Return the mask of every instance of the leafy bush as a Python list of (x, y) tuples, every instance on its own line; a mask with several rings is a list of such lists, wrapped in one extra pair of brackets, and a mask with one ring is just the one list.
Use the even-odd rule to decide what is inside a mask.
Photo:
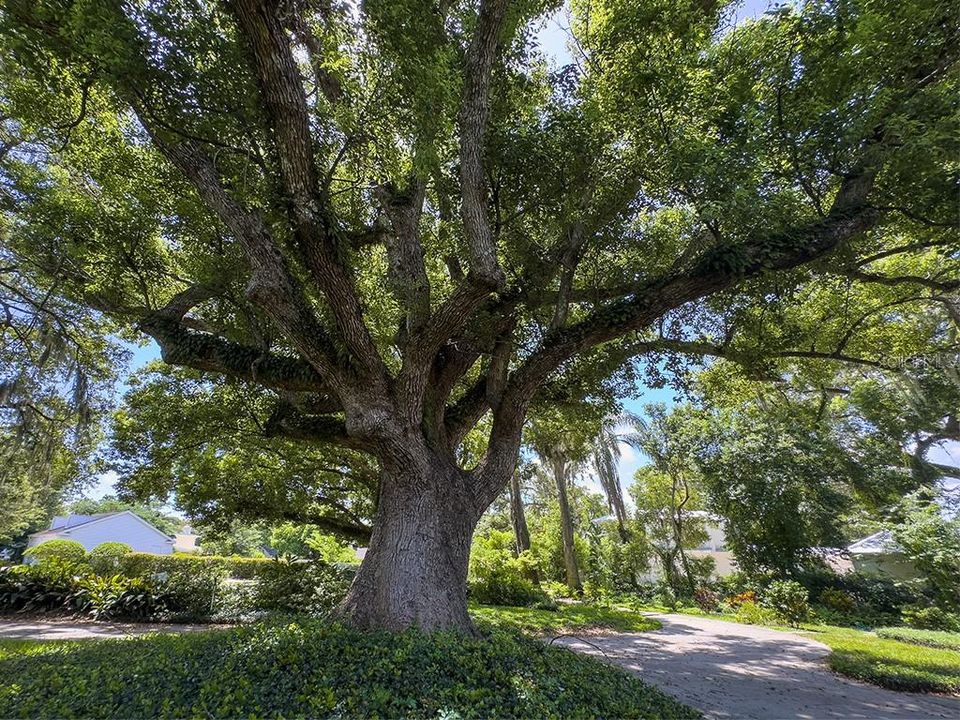
[(130, 577), (142, 577), (170, 571), (184, 564), (194, 567), (218, 567), (224, 576), (238, 579), (256, 579), (263, 568), (276, 561), (266, 558), (204, 556), (180, 553), (169, 555), (160, 555), (148, 553), (132, 553), (121, 558), (120, 571)]
[(935, 630), (953, 632), (960, 632), (960, 615), (949, 613), (938, 607), (906, 606), (902, 612), (903, 623), (910, 627), (925, 630)]
[(128, 578), (122, 575), (106, 576), (93, 575), (78, 579), (78, 587), (84, 610), (95, 620), (116, 620), (145, 621), (155, 619), (167, 609), (167, 599), (164, 594), (157, 592), (144, 578)]
[(928, 647), (942, 648), (960, 651), (960, 632), (952, 632), (895, 627), (889, 628), (880, 628), (875, 631), (877, 636)]
[(546, 607), (553, 605), (552, 599), (541, 589), (533, 584), (529, 578), (534, 567), (534, 560), (527, 552), (514, 557), (512, 534), (491, 529), (487, 534), (476, 536), (471, 550), (469, 591), (471, 599), (482, 604), (524, 607), (538, 605)]
[(41, 612), (73, 612), (83, 607), (85, 600), (78, 584), (81, 578), (90, 575), (91, 571), (87, 565), (67, 563), (55, 558), (48, 558), (35, 565), (0, 568), (0, 611), (5, 613), (22, 611)]
[(848, 613), (853, 611), (856, 607), (856, 603), (853, 597), (847, 592), (843, 590), (834, 588), (825, 588), (819, 595), (819, 603), (832, 610), (843, 613)]
[(82, 544), (73, 540), (56, 539), (44, 542), (25, 551), (24, 557), (39, 563), (51, 560), (69, 564), (81, 564), (87, 559), (87, 552)]
[(742, 623), (759, 625), (768, 624), (775, 619), (774, 613), (770, 610), (760, 605), (753, 601), (748, 600), (739, 604), (736, 613), (736, 617), (737, 621)]
[(88, 555), (88, 561), (94, 572), (99, 575), (115, 575), (119, 570), (122, 558), (134, 551), (127, 543), (109, 541), (100, 544), (93, 548)]
[(728, 598), (726, 602), (731, 608), (736, 609), (746, 603), (751, 603), (756, 604), (757, 600), (757, 593), (753, 590), (746, 590)]
[(693, 597), (694, 602), (700, 610), (710, 613), (715, 612), (719, 609), (720, 599), (717, 593), (705, 586), (700, 586), (695, 591)]
[(763, 604), (774, 612), (777, 619), (795, 626), (808, 617), (810, 610), (809, 606), (808, 591), (798, 582), (791, 580), (778, 580), (770, 583), (764, 591)]
[(510, 568), (507, 567), (489, 571), (481, 578), (471, 581), (469, 585), (469, 594), (471, 599), (479, 603), (489, 605), (528, 607), (539, 605), (545, 608), (556, 606), (554, 601), (542, 590)]
[(817, 612), (832, 624), (866, 626), (880, 626), (900, 623), (901, 609), (906, 605), (923, 600), (921, 589), (915, 585), (896, 581), (891, 578), (868, 573), (857, 572), (840, 575), (829, 569), (820, 568), (806, 570), (795, 578), (807, 588), (811, 597), (820, 599), (826, 590), (839, 591), (848, 594), (855, 607), (848, 609), (829, 605), (821, 601), (822, 609)]
[(0, 703), (7, 717), (313, 717), (462, 718), (517, 717), (697, 718), (699, 714), (619, 669), (561, 648), (499, 632), (478, 640), (446, 634), (365, 633), (316, 622), (281, 625), (260, 624), (234, 630), (83, 643), (46, 643), (0, 660)]

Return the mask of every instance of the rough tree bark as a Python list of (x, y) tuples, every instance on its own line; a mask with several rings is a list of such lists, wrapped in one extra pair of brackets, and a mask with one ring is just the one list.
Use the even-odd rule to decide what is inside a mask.
[(384, 468), (380, 499), (369, 548), (347, 596), (336, 612), (357, 627), (396, 630), (415, 626), (427, 631), (453, 628), (469, 631), (471, 625), (467, 614), (466, 583), (471, 537), (483, 510), (477, 503), (468, 479), (462, 471), (434, 457), (428, 451), (414, 452), (410, 466)]

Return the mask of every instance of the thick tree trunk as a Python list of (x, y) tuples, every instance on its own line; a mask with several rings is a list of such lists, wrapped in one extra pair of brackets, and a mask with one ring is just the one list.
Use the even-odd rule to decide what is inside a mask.
[(554, 461), (554, 473), (558, 494), (560, 513), (564, 560), (568, 588), (573, 592), (580, 592), (583, 588), (576, 556), (573, 521), (567, 491), (567, 474), (564, 461)]
[(427, 454), (413, 466), (384, 471), (380, 498), (370, 544), (354, 582), (336, 614), (347, 623), (360, 628), (399, 631), (413, 626), (425, 631), (447, 630), (473, 633), (467, 610), (466, 582), (471, 539), (482, 510), (477, 506), (464, 474), (454, 468), (445, 467)]

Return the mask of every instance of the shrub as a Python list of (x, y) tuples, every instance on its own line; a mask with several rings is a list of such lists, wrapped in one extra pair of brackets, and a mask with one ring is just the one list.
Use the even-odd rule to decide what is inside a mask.
[(93, 575), (79, 579), (78, 586), (84, 610), (95, 620), (117, 620), (144, 621), (156, 619), (167, 610), (167, 598), (143, 578), (128, 578), (122, 575), (104, 576)]
[(43, 644), (28, 653), (0, 659), (0, 693), (5, 717), (311, 717), (462, 718), (517, 717), (696, 718), (699, 714), (619, 669), (561, 648), (500, 632), (476, 640), (443, 633), (365, 633), (316, 621), (291, 624), (259, 624), (234, 630), (67, 644)]
[(25, 551), (24, 557), (39, 563), (52, 560), (68, 564), (80, 564), (86, 560), (87, 552), (82, 544), (73, 540), (56, 539), (44, 542)]
[(756, 604), (757, 600), (757, 596), (755, 590), (746, 590), (728, 598), (726, 602), (731, 608), (736, 609), (746, 603), (751, 603)]
[(107, 541), (98, 545), (89, 552), (88, 561), (94, 572), (99, 575), (114, 575), (119, 571), (122, 558), (134, 551), (127, 543)]
[(903, 623), (915, 629), (960, 632), (960, 615), (949, 613), (937, 607), (905, 606), (902, 612)]
[(492, 605), (530, 607), (539, 604), (547, 607), (555, 604), (547, 594), (513, 569), (505, 567), (485, 573), (483, 577), (471, 581), (469, 585), (469, 592), (471, 599), (481, 604)]
[(928, 647), (941, 648), (960, 651), (960, 632), (952, 632), (895, 627), (880, 628), (875, 631), (877, 636)]
[(73, 612), (83, 607), (85, 601), (78, 585), (79, 579), (92, 573), (88, 566), (68, 563), (54, 558), (49, 558), (36, 565), (9, 567), (0, 569), (0, 612), (36, 611), (41, 612)]
[(855, 606), (850, 611), (823, 605), (835, 613), (830, 616), (831, 622), (862, 625), (891, 625), (899, 622), (902, 607), (923, 598), (919, 588), (889, 578), (868, 573), (857, 572), (840, 575), (828, 569), (806, 569), (796, 579), (808, 589), (811, 597), (818, 598), (828, 589), (848, 593)]
[(221, 583), (228, 573), (227, 565), (221, 557), (212, 561), (208, 558), (192, 555), (156, 555), (144, 553), (132, 553), (122, 557), (120, 562), (121, 574), (131, 578), (143, 578), (165, 595), (168, 609), (177, 619), (200, 619), (208, 617), (214, 613)]
[(716, 592), (705, 586), (700, 586), (695, 591), (693, 597), (694, 602), (700, 610), (711, 613), (715, 612), (719, 609), (720, 601), (719, 597)]
[(791, 580), (778, 580), (770, 583), (764, 592), (763, 604), (773, 612), (778, 620), (796, 626), (809, 615), (808, 591), (798, 582)]
[(132, 553), (123, 557), (120, 564), (120, 572), (131, 577), (142, 577), (169, 571), (184, 564), (194, 567), (217, 567), (225, 576), (237, 579), (256, 579), (263, 568), (276, 561), (269, 558), (202, 556), (193, 554), (179, 553), (168, 555), (161, 555), (146, 553)]
[(819, 603), (832, 610), (843, 613), (848, 613), (854, 610), (856, 603), (853, 597), (846, 591), (834, 588), (825, 588), (819, 595)]
[(761, 625), (770, 623), (775, 617), (774, 613), (770, 610), (760, 605), (753, 601), (748, 600), (739, 604), (736, 613), (736, 618), (738, 622), (749, 624)]

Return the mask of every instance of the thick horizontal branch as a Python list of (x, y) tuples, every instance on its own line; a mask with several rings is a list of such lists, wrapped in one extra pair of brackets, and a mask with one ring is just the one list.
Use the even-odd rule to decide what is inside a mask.
[(668, 338), (658, 338), (632, 347), (635, 352), (657, 352), (661, 351), (724, 358), (740, 364), (750, 365), (758, 360), (784, 358), (828, 360), (874, 368), (892, 372), (899, 372), (898, 368), (873, 359), (852, 356), (839, 351), (830, 352), (810, 350), (779, 350), (757, 355), (730, 347), (699, 340), (692, 341)]
[(154, 315), (141, 321), (138, 326), (141, 331), (155, 339), (160, 348), (163, 361), (168, 364), (217, 373), (271, 388), (295, 392), (325, 392), (326, 387), (322, 378), (310, 364), (301, 359), (281, 356), (264, 351), (260, 348), (227, 341), (217, 337), (187, 329), (180, 322), (161, 315)]
[(295, 440), (333, 445), (362, 450), (369, 450), (366, 444), (348, 434), (344, 420), (339, 417), (330, 415), (318, 416), (305, 415), (288, 403), (280, 402), (264, 426), (264, 432), (267, 437), (282, 437)]

